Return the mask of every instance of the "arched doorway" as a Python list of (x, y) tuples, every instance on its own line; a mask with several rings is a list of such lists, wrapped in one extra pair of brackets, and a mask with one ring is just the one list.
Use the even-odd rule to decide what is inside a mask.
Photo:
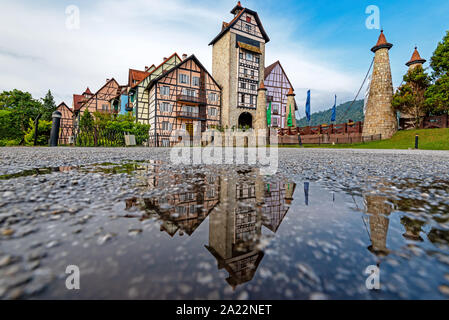
[(243, 112), (239, 117), (238, 122), (238, 126), (243, 128), (247, 127), (252, 128), (252, 118), (253, 118), (251, 114), (247, 112)]

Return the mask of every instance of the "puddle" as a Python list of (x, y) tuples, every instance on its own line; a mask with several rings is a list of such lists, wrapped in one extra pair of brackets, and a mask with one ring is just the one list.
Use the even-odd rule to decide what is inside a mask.
[[(105, 180), (116, 174), (132, 175), (137, 194), (116, 201), (112, 191), (110, 209), (92, 204), (78, 213), (56, 220), (50, 219), (38, 222), (36, 231), (21, 237), (0, 238), (1, 252), (28, 257), (34, 243), (46, 253), (40, 260), (41, 268), (54, 276), (39, 281), (42, 290), (32, 290), (25, 285), (24, 293), (33, 298), (78, 299), (295, 299), (325, 298), (334, 299), (445, 299), (449, 283), (449, 214), (447, 196), (449, 185), (445, 181), (427, 182), (409, 181), (401, 185), (382, 183), (375, 193), (363, 189), (339, 191), (330, 189), (319, 183), (298, 181), (293, 178), (260, 176), (257, 169), (222, 170), (215, 168), (170, 168), (157, 162), (129, 162), (121, 164), (108, 163), (65, 169), (57, 168), (28, 171), (16, 176), (0, 177), (6, 179), (72, 170), (83, 173), (100, 173)], [(80, 266), (81, 289), (72, 291), (65, 289), (65, 270), (68, 265)], [(380, 269), (380, 290), (368, 290), (365, 283), (368, 276), (365, 272), (370, 265)], [(10, 278), (0, 269), (0, 284)], [(37, 281), (33, 272), (32, 285)]]

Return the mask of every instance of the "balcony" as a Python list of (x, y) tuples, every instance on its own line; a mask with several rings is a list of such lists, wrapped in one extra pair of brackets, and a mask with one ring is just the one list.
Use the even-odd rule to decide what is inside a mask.
[(205, 117), (201, 116), (200, 115), (200, 114), (195, 112), (177, 111), (176, 114), (177, 118), (186, 119), (202, 120), (206, 120)]
[(178, 95), (177, 97), (177, 101), (182, 102), (190, 103), (195, 104), (207, 104), (206, 98), (204, 97), (200, 97), (188, 95)]

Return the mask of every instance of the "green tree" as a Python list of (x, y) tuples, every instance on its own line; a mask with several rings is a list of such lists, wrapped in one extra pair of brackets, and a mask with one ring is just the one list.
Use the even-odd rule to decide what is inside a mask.
[(430, 84), (430, 78), (421, 65), (409, 70), (405, 76), (404, 74), (403, 80), (405, 84), (401, 86), (393, 96), (392, 105), (395, 109), (403, 114), (410, 116), (414, 119), (414, 126), (415, 128), (419, 126), (421, 117), (427, 114), (427, 106), (425, 97), (425, 93)]
[(86, 132), (92, 131), (94, 126), (94, 119), (88, 109), (87, 110), (86, 108), (81, 117), (79, 125), (81, 131)]
[(42, 109), (41, 111), (43, 120), (50, 121), (52, 120), (52, 114), (57, 108), (54, 98), (50, 90), (49, 89), (47, 93), (45, 96), (42, 100)]
[(32, 94), (15, 89), (11, 91), (5, 91), (0, 94), (0, 110), (7, 110), (12, 112), (13, 114), (15, 125), (17, 125), (21, 132), (19, 137), (23, 138), (24, 134), (28, 129), (30, 125), (29, 119), (33, 119), (34, 120), (40, 112), (42, 107), (41, 103), (37, 100), (33, 99)]
[(449, 70), (449, 31), (447, 31), (445, 36), (441, 42), (440, 41), (438, 45), (432, 56), (431, 60), (430, 65), (433, 70), (433, 76), (434, 80), (435, 80), (443, 76), (448, 74)]
[(17, 115), (13, 111), (9, 110), (0, 110), (0, 140), (18, 140), (17, 144), (19, 143), (23, 136), (18, 119)]
[(426, 100), (426, 104), (428, 109), (432, 115), (440, 115), (449, 113), (449, 73), (436, 80), (432, 86), (429, 87), (425, 94)]
[(433, 70), (433, 74), (432, 75), (434, 82), (428, 89), (425, 94), (427, 108), (433, 116), (434, 115), (449, 114), (449, 31), (447, 31), (446, 35), (438, 45), (432, 56), (430, 64)]

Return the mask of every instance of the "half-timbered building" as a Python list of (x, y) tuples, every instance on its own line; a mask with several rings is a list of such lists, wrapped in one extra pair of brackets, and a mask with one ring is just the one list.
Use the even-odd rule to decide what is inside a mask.
[(191, 55), (161, 75), (151, 80), (145, 88), (147, 100), (141, 99), (148, 103), (147, 111), (143, 112), (137, 104), (138, 121), (151, 125), (149, 144), (153, 146), (171, 146), (179, 140), (172, 134), (177, 130), (186, 130), (192, 138), (195, 134), (205, 131), (209, 127), (220, 125), (221, 107), (220, 99), (221, 93), (219, 85), (195, 56)]
[(182, 61), (177, 53), (173, 53), (170, 57), (164, 58), (162, 63), (156, 67), (153, 65), (144, 71), (134, 70), (130, 69), (129, 74), (128, 92), (129, 100), (129, 109), (132, 109), (138, 123), (151, 124), (153, 129), (154, 127), (150, 120), (154, 120), (150, 111), (149, 104), (149, 93), (146, 89), (151, 81), (160, 76), (177, 65)]
[(63, 101), (62, 103), (60, 103), (56, 110), (60, 112), (62, 116), (60, 122), (60, 129), (58, 145), (66, 145), (70, 143), (70, 137), (73, 136), (73, 113), (72, 109), (67, 106)]
[(120, 86), (116, 80), (112, 78), (113, 79), (107, 79), (105, 84), (94, 94), (88, 93), (85, 92), (81, 97), (74, 95), (74, 104), (76, 102), (76, 106), (74, 110), (74, 130), (76, 131), (81, 117), (85, 110), (87, 110), (91, 113), (98, 112), (114, 113), (115, 112), (111, 106), (111, 99), (116, 96)]
[[(287, 94), (293, 87), (280, 62), (277, 61), (265, 68), (265, 79), (264, 84), (267, 91), (267, 109), (271, 104), (271, 126), (279, 128), (287, 128), (286, 120), (289, 110), (289, 106), (287, 106)], [(292, 107), (292, 112), (294, 117), (294, 110), (297, 110), (296, 101)]]

